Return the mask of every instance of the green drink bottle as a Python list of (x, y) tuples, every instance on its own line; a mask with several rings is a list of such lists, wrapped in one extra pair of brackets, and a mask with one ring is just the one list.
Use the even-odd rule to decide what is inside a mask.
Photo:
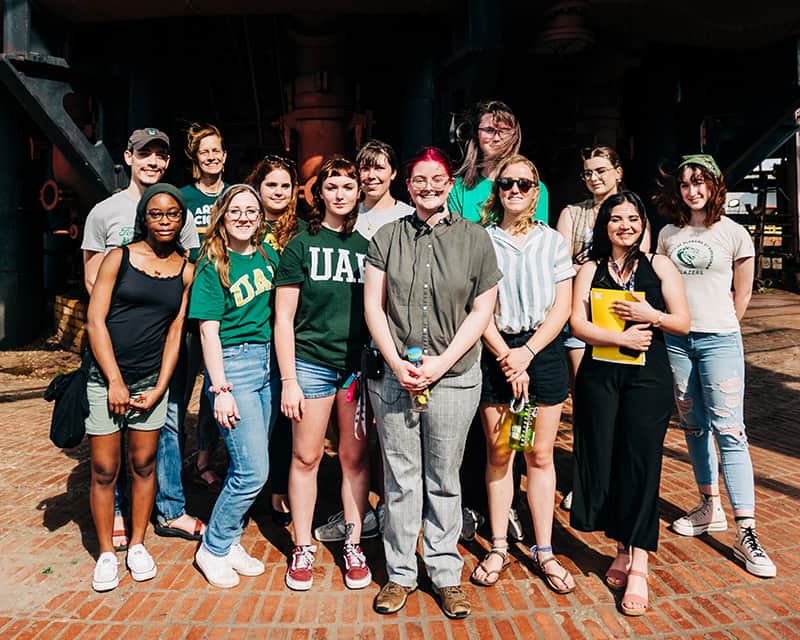
[[(410, 392), (412, 403), (412, 409), (417, 412), (423, 412), (428, 410), (428, 401), (430, 397), (430, 391), (426, 387), (424, 390), (416, 392)], [(422, 366), (422, 358), (423, 356), (422, 349), (418, 347), (411, 347), (407, 349), (407, 360), (416, 367)]]
[(535, 424), (538, 413), (538, 406), (534, 403), (525, 404), (524, 397), (510, 401), (509, 410), (512, 414), (512, 419), (509, 434), (509, 448), (515, 451), (530, 452), (533, 448), (533, 444), (535, 433)]

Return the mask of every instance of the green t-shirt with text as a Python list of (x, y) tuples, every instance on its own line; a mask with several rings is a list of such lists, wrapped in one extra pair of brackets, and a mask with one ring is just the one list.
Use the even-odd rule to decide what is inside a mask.
[(248, 256), (229, 251), (231, 287), (225, 289), (213, 264), (205, 257), (198, 266), (192, 288), (189, 310), (189, 318), (200, 320), (215, 320), (220, 322), (219, 335), (223, 347), (249, 343), (268, 343), (272, 337), (271, 319), (273, 282), (279, 259), (277, 254), (271, 246), (262, 243), (266, 258), (259, 250)]
[(289, 242), (281, 255), (280, 263), (275, 279), (275, 286), (300, 285), (300, 294), (294, 323), (296, 358), (342, 370), (353, 370), (357, 369), (361, 348), (367, 343), (368, 333), (364, 317), (363, 294), (364, 264), (369, 243), (360, 233), (354, 232), (344, 237), (323, 226), (315, 236), (306, 231), (300, 233)]
[[(200, 244), (202, 244), (203, 239), (210, 222), (210, 215), (212, 206), (216, 202), (218, 195), (210, 196), (202, 192), (192, 183), (181, 188), (180, 191), (186, 200), (188, 215), (193, 219), (198, 232)], [(192, 262), (196, 262), (199, 255), (199, 249), (191, 249), (189, 258)], [(223, 191), (228, 185), (223, 183)]]

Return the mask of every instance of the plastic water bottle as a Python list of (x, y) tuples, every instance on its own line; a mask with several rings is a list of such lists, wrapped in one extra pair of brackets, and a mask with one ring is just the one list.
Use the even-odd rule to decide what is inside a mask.
[[(428, 387), (421, 391), (410, 392), (413, 410), (419, 412), (427, 411), (430, 392)], [(407, 349), (407, 360), (416, 367), (421, 367), (423, 354), (421, 348), (417, 347), (411, 347)]]
[(515, 451), (530, 452), (533, 448), (533, 443), (535, 435), (535, 428), (536, 418), (538, 414), (538, 406), (534, 403), (530, 403), (526, 404), (524, 398), (519, 398), (511, 401), (509, 405), (509, 411), (512, 415), (510, 427), (508, 444), (509, 448)]

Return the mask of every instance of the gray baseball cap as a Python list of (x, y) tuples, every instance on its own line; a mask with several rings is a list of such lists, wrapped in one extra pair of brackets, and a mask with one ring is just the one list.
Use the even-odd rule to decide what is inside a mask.
[(127, 147), (128, 151), (137, 151), (143, 148), (153, 141), (157, 141), (163, 143), (169, 151), (170, 147), (170, 141), (168, 136), (163, 132), (155, 128), (144, 128), (133, 131), (129, 138)]

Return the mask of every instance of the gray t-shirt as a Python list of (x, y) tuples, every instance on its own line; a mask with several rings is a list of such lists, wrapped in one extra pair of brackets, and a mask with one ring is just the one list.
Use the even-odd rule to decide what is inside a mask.
[[(440, 355), (445, 351), (472, 308), (475, 298), (495, 285), (502, 277), (491, 240), (483, 228), (452, 212), (430, 228), (415, 215), (403, 218), (381, 228), (369, 245), (367, 263), (386, 273), (386, 293), (385, 309), (390, 331), (399, 356), (405, 357), (408, 347), (420, 347), (425, 354)], [(465, 373), (477, 360), (481, 349), (479, 339), (456, 363), (445, 377)]]
[(359, 207), (359, 214), (354, 229), (370, 241), (380, 227), (401, 218), (414, 212), (414, 208), (407, 204), (398, 200), (393, 206), (387, 208), (376, 210), (369, 210), (364, 207), (363, 202)]
[[(86, 221), (81, 249), (105, 254), (112, 249), (130, 243), (133, 238), (135, 218), (138, 201), (133, 201), (126, 191), (120, 191), (96, 204), (88, 214)], [(199, 247), (199, 238), (194, 219), (188, 215), (180, 236), (180, 245), (187, 250)]]

